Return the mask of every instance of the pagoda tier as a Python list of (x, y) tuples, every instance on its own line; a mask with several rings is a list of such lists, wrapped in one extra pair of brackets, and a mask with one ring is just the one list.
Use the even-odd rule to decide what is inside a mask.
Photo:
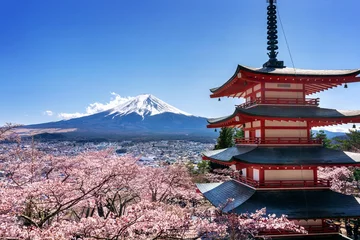
[(235, 127), (244, 129), (244, 138), (235, 140), (237, 144), (276, 145), (322, 145), (321, 139), (312, 139), (310, 129), (314, 127), (360, 122), (360, 110), (351, 111), (347, 110), (339, 110), (322, 108), (315, 106), (284, 106), (280, 104), (268, 105), (261, 105), (261, 104), (246, 108), (237, 107), (232, 115), (224, 117), (212, 119), (208, 119), (208, 128)]
[(259, 121), (259, 123), (251, 125), (256, 125), (256, 127), (261, 127), (261, 121), (267, 121), (263, 124), (265, 128), (277, 127), (273, 125), (278, 121), (296, 122), (296, 124), (288, 124), (283, 128), (291, 129), (294, 127), (306, 127), (310, 128), (313, 127), (333, 125), (349, 123), (360, 123), (360, 110), (341, 110), (312, 107), (298, 106), (258, 105), (247, 109), (239, 107), (235, 109), (234, 113), (228, 116), (219, 118), (208, 119), (208, 128), (229, 127), (244, 127), (243, 125), (247, 123), (252, 123), (255, 121)]
[[(356, 76), (360, 73), (360, 69), (350, 70), (311, 70), (288, 68), (252, 68), (239, 65), (238, 66), (233, 76), (225, 83), (222, 86), (215, 88), (209, 90), (213, 93), (209, 96), (212, 98), (225, 97), (242, 97), (246, 98), (251, 97), (258, 97), (261, 93), (267, 90), (274, 91), (281, 91), (281, 89), (289, 89), (293, 91), (304, 92), (303, 96), (315, 93), (336, 87), (346, 83), (359, 82), (360, 78)], [(294, 86), (289, 86), (290, 83)]]
[[(208, 199), (214, 206), (219, 207), (224, 206), (221, 211), (241, 214), (247, 212), (254, 212), (259, 209), (265, 208), (268, 213), (274, 213), (278, 216), (285, 214), (290, 219), (316, 219), (341, 218), (355, 218), (360, 217), (360, 205), (355, 197), (338, 193), (328, 189), (317, 189), (311, 190), (297, 189), (284, 191), (282, 190), (257, 190), (251, 187), (233, 180), (215, 184), (197, 184), (198, 189), (203, 193), (204, 197)], [(230, 204), (226, 204), (229, 199), (235, 199)]]
[(242, 146), (238, 146), (217, 150), (208, 151), (203, 153), (203, 159), (214, 161), (227, 166), (236, 165), (238, 170), (243, 168), (241, 167), (248, 167), (266, 169), (285, 169), (286, 167), (289, 169), (296, 169), (321, 166), (325, 167), (328, 166), (360, 166), (360, 153), (356, 153), (331, 149), (325, 148), (321, 146), (315, 147), (266, 147), (248, 146), (244, 145)]
[(262, 147), (243, 145), (218, 150), (208, 151), (203, 153), (203, 160), (208, 160), (215, 163), (229, 167), (236, 170), (231, 177), (236, 180), (257, 189), (309, 189), (330, 188), (330, 182), (326, 179), (320, 179), (317, 175), (318, 167), (360, 166), (360, 153), (355, 153), (330, 149), (322, 147), (301, 147), (297, 146), (289, 147)]

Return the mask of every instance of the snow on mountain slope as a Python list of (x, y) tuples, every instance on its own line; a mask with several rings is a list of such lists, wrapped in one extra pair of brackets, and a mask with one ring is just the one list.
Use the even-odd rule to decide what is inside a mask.
[(168, 104), (156, 97), (150, 94), (144, 94), (135, 97), (124, 103), (114, 108), (109, 110), (110, 114), (113, 118), (131, 114), (131, 113), (135, 113), (143, 117), (145, 116), (152, 116), (160, 114), (167, 112), (189, 116), (193, 116), (191, 114), (187, 113), (176, 108)]

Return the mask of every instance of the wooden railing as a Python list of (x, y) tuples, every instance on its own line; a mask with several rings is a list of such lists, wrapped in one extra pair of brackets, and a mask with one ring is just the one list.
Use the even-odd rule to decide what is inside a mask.
[(304, 226), (305, 230), (309, 232), (307, 233), (326, 233), (339, 232), (340, 228), (341, 227), (334, 224), (327, 224), (325, 225), (312, 225)]
[(322, 143), (322, 139), (318, 138), (314, 138), (298, 137), (300, 138), (294, 137), (267, 137), (265, 138), (235, 138), (235, 143), (238, 144), (317, 144), (321, 145)]
[[(312, 233), (334, 233), (339, 232), (340, 228), (341, 227), (333, 224), (327, 224), (325, 225), (311, 225), (303, 226), (306, 231), (311, 234)], [(292, 231), (288, 230), (276, 229), (267, 229), (265, 230), (260, 230), (258, 235), (279, 235), (298, 234), (302, 234)]]
[(230, 174), (230, 177), (240, 182), (244, 183), (248, 185), (256, 188), (259, 187), (259, 182), (255, 180), (239, 175), (240, 174), (235, 172)]
[(302, 188), (306, 187), (323, 188), (325, 187), (328, 188), (330, 187), (330, 182), (331, 181), (322, 179), (314, 180), (276, 180), (258, 181), (239, 175), (240, 174), (236, 172), (231, 174), (231, 177), (236, 180), (240, 182), (244, 183), (255, 188)]
[(330, 187), (330, 181), (328, 180), (323, 180), (317, 179), (319, 180), (285, 180), (269, 181), (259, 182), (259, 185), (257, 185), (261, 188), (287, 188), (306, 187)]
[(247, 108), (254, 105), (263, 104), (277, 104), (294, 105), (313, 106), (318, 106), (319, 104), (320, 99), (318, 98), (308, 98), (304, 99), (294, 98), (261, 98), (261, 97), (255, 99), (236, 106), (240, 108)]

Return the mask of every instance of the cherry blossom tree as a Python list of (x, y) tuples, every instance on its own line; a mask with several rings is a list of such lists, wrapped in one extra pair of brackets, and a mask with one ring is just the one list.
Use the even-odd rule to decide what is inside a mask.
[(350, 195), (353, 194), (358, 194), (358, 190), (357, 183), (354, 179), (353, 174), (354, 170), (353, 168), (345, 167), (319, 167), (318, 170), (318, 177), (323, 179), (330, 180), (331, 189), (337, 192), (338, 192)]
[[(226, 236), (234, 236), (238, 239), (254, 236), (264, 229), (284, 229), (296, 232), (302, 232), (302, 230), (284, 217), (264, 216), (264, 210), (251, 214), (238, 216), (230, 214), (225, 214), (218, 210), (214, 210), (217, 214), (210, 214), (207, 207), (198, 207), (195, 203), (203, 197), (196, 193), (196, 189), (186, 168), (181, 165), (176, 165), (157, 167), (142, 166), (133, 158), (128, 156), (119, 157), (110, 150), (98, 152), (88, 152), (69, 157), (64, 156), (56, 157), (37, 151), (35, 146), (25, 149), (18, 145), (1, 157), (0, 168), (6, 174), (0, 181), (0, 238), (23, 239), (102, 239), (106, 240), (115, 239), (171, 239), (196, 238), (203, 236), (210, 238), (222, 238)], [(3, 132), (9, 133), (11, 128)], [(6, 134), (6, 138), (12, 135)], [(3, 134), (0, 138), (5, 138)]]

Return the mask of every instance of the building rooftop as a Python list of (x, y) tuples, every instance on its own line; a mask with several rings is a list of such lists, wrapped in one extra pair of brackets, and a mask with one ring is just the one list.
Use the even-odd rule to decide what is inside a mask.
[(356, 69), (336, 70), (315, 70), (307, 69), (291, 68), (287, 67), (283, 68), (263, 68), (265, 67), (260, 68), (246, 67), (248, 66), (239, 65), (239, 70), (243, 70), (256, 73), (271, 74), (278, 75), (307, 76), (330, 76), (328, 77), (335, 76), (343, 76), (359, 74), (360, 73), (360, 69)]
[[(282, 78), (289, 77), (292, 79), (286, 79), (289, 80), (303, 83), (320, 84), (320, 78), (322, 87), (319, 84), (320, 89), (316, 90), (316, 91), (306, 88), (306, 94), (311, 94), (319, 91), (320, 90), (325, 90), (333, 87), (338, 86), (344, 83), (356, 82), (360, 81), (360, 77), (355, 77), (360, 73), (360, 69), (342, 70), (315, 70), (291, 68), (286, 67), (284, 68), (271, 68), (267, 67), (257, 68), (249, 67), (241, 65), (238, 65), (235, 73), (231, 76), (229, 80), (219, 87), (217, 87), (210, 89), (212, 93), (211, 97), (217, 97), (226, 96), (235, 92), (220, 93), (224, 90), (228, 89), (231, 85), (236, 86), (237, 90), (241, 91), (246, 90), (247, 86), (244, 84), (250, 76), (252, 82), (259, 83), (263, 81), (273, 81), (270, 79), (266, 78), (266, 76), (272, 77), (275, 76)], [(244, 78), (243, 79), (242, 75), (249, 75)], [(254, 78), (254, 76), (259, 76), (258, 78)], [(277, 80), (278, 83), (280, 79)], [(315, 81), (317, 78), (317, 82)]]
[(322, 108), (314, 106), (311, 107), (307, 106), (285, 106), (263, 105), (259, 105), (249, 108), (243, 108), (237, 107), (231, 115), (223, 117), (217, 118), (212, 118), (208, 119), (208, 123), (215, 124), (227, 121), (232, 119), (236, 117), (236, 116), (240, 116), (239, 120), (239, 124), (242, 122), (241, 115), (245, 116), (254, 117), (263, 117), (269, 119), (274, 118), (295, 119), (300, 121), (306, 119), (312, 119), (316, 120), (319, 119), (323, 120), (330, 119), (328, 120), (336, 119), (359, 118), (360, 121), (360, 110), (338, 110), (334, 109)]
[[(233, 180), (229, 180), (210, 190), (202, 192), (204, 196), (216, 207), (224, 207), (223, 212), (231, 212), (239, 214), (244, 213), (250, 213), (266, 207), (267, 214), (275, 214), (278, 216), (285, 214), (290, 219), (308, 219), (329, 218), (356, 217), (360, 217), (360, 205), (355, 197), (338, 193), (328, 189), (314, 190), (263, 190), (256, 190)], [(227, 199), (234, 199), (233, 201), (227, 204)]]
[(245, 146), (237, 146), (220, 150), (208, 151), (202, 154), (207, 158), (225, 162), (236, 161), (253, 164), (272, 165), (322, 165), (320, 166), (329, 165), (355, 165), (360, 164), (360, 153), (356, 153), (331, 149), (322, 147), (303, 147), (299, 146), (277, 147), (267, 147)]

